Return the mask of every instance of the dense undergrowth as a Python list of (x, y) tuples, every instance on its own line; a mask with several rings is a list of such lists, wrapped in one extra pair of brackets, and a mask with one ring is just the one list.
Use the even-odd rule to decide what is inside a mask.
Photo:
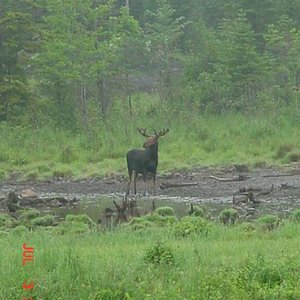
[[(300, 118), (296, 109), (290, 108), (246, 115), (234, 113), (221, 115), (199, 114), (192, 112), (179, 111), (170, 113), (156, 110), (149, 104), (147, 109), (143, 108), (137, 109), (131, 117), (115, 112), (114, 117), (90, 126), (88, 131), (84, 132), (77, 130), (55, 129), (47, 125), (37, 128), (25, 126), (12, 127), (7, 124), (0, 124), (0, 178), (5, 178), (12, 172), (19, 173), (22, 177), (34, 179), (49, 177), (76, 177), (107, 176), (126, 173), (125, 153), (131, 148), (141, 148), (144, 139), (135, 128), (139, 127), (145, 127), (150, 131), (154, 129), (158, 130), (164, 127), (170, 128), (170, 132), (160, 140), (160, 151), (159, 172), (163, 173), (171, 169), (177, 169), (188, 168), (199, 165), (214, 165), (240, 163), (252, 166), (278, 165), (300, 161), (300, 143), (299, 132)], [(153, 114), (149, 117), (151, 110)]]
[[(0, 288), (1, 299), (20, 299), (25, 296), (31, 296), (36, 299), (209, 299), (300, 299), (300, 260), (299, 256), (300, 238), (299, 209), (291, 214), (290, 220), (281, 220), (280, 225), (275, 222), (276, 217), (264, 216), (255, 223), (233, 223), (225, 225), (220, 222), (212, 222), (200, 216), (188, 216), (178, 220), (175, 216), (156, 213), (136, 219), (111, 231), (104, 231), (85, 215), (68, 216), (62, 221), (53, 220), (53, 223), (42, 222), (43, 217), (36, 211), (27, 211), (16, 221), (2, 214), (0, 219), (1, 241), (0, 279), (3, 283)], [(22, 267), (22, 248), (23, 242), (34, 248), (34, 262)], [(21, 286), (25, 279), (34, 282), (34, 288), (30, 291), (24, 291)], [(266, 223), (274, 226), (265, 227)]]

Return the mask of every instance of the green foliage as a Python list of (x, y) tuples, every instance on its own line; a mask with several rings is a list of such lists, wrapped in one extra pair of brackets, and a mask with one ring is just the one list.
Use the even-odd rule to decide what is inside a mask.
[(198, 217), (192, 216), (188, 216), (190, 217), (184, 217), (174, 224), (173, 228), (173, 232), (174, 232), (176, 236), (183, 237), (189, 236), (192, 235), (203, 235), (207, 236), (209, 230), (208, 223), (203, 219)]
[(34, 219), (39, 217), (41, 213), (36, 209), (34, 208), (27, 210), (22, 213), (20, 217), (20, 220), (23, 221), (30, 221)]
[(201, 207), (195, 206), (193, 206), (193, 212), (191, 216), (195, 216), (202, 217), (203, 219), (204, 215), (204, 211)]
[(57, 224), (56, 219), (55, 221), (55, 216), (51, 215), (45, 215), (45, 216), (34, 218), (31, 222), (32, 227), (42, 226), (46, 227), (47, 226), (52, 226)]
[(257, 221), (261, 230), (265, 232), (270, 232), (276, 229), (282, 224), (282, 220), (277, 216), (269, 214), (267, 215), (265, 215), (259, 218)]
[(165, 246), (163, 242), (159, 241), (158, 240), (155, 245), (147, 250), (144, 258), (146, 262), (151, 263), (156, 265), (160, 265), (173, 266), (175, 263), (175, 259), (174, 255), (172, 251), (169, 247)]
[(298, 209), (294, 210), (291, 214), (291, 217), (290, 217), (293, 222), (300, 223), (300, 209)]
[(0, 228), (6, 228), (11, 226), (12, 222), (12, 221), (11, 217), (7, 214), (3, 213), (0, 213)]
[(174, 209), (171, 207), (167, 207), (168, 206), (164, 207), (159, 207), (156, 209), (156, 213), (161, 216), (165, 217), (166, 216), (174, 216), (175, 214)]
[(237, 210), (236, 210), (232, 208), (230, 208), (222, 210), (219, 216), (220, 222), (225, 225), (235, 225), (238, 220), (238, 214)]
[(79, 214), (77, 215), (67, 215), (64, 221), (60, 222), (58, 226), (54, 229), (54, 232), (60, 235), (72, 234), (79, 235), (87, 235), (96, 230), (96, 224), (88, 215), (84, 214)]
[(96, 224), (87, 214), (82, 214), (74, 215), (68, 214), (65, 219), (67, 223), (68, 222), (83, 223), (87, 225), (88, 225), (89, 228), (93, 228), (97, 225)]
[(133, 230), (137, 230), (142, 229), (149, 227), (166, 227), (173, 226), (171, 225), (178, 221), (177, 220), (174, 215), (169, 215), (163, 216), (156, 213), (152, 213), (154, 214), (148, 214), (140, 217), (132, 218), (126, 226), (130, 226)]
[(28, 228), (26, 226), (22, 225), (19, 225), (11, 229), (11, 232), (16, 235), (18, 236), (22, 236), (24, 234), (28, 232)]

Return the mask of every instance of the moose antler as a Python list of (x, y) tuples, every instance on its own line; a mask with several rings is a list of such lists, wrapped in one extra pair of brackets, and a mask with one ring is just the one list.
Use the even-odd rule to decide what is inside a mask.
[(168, 133), (169, 131), (169, 129), (162, 128), (164, 129), (162, 130), (157, 134), (155, 134), (159, 137), (160, 137)]
[(142, 136), (143, 135), (145, 137), (150, 137), (150, 135), (146, 134), (146, 129), (142, 128), (138, 128), (138, 130)]

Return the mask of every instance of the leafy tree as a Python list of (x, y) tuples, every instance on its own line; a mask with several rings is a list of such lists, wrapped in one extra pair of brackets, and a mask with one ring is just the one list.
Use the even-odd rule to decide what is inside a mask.
[(44, 33), (44, 41), (42, 45), (42, 51), (36, 59), (37, 70), (44, 81), (40, 82), (52, 91), (49, 95), (55, 104), (54, 115), (57, 114), (57, 121), (68, 126), (75, 120), (78, 111), (83, 128), (87, 129), (89, 124), (89, 106), (94, 99), (99, 105), (99, 110), (104, 117), (110, 103), (109, 91), (107, 87), (107, 81), (112, 78), (118, 71), (116, 64), (120, 48), (124, 43), (124, 37), (128, 31), (137, 26), (130, 24), (130, 18), (126, 9), (122, 9), (119, 15), (114, 10), (113, 0), (103, 4), (99, 1), (70, 1), (52, 0), (47, 2), (49, 14), (46, 18), (47, 29)]
[(15, 121), (26, 112), (33, 98), (28, 83), (29, 62), (31, 57), (36, 50), (38, 45), (36, 34), (36, 29), (33, 20), (33, 11), (31, 7), (35, 3), (32, 1), (11, 1), (3, 0), (0, 4), (0, 121)]
[(177, 43), (180, 37), (183, 33), (183, 29), (186, 24), (182, 17), (174, 19), (175, 10), (168, 4), (166, 0), (162, 1), (157, 1), (157, 10), (154, 12), (147, 11), (148, 22), (146, 23), (145, 30), (145, 35), (149, 60), (150, 65), (156, 77), (158, 84), (158, 90), (160, 97), (162, 106), (172, 98), (172, 83), (176, 81), (172, 78), (174, 74), (172, 68), (178, 66), (178, 54)]
[(298, 94), (298, 90), (300, 85), (300, 63), (299, 59), (300, 47), (300, 31), (296, 29), (291, 19), (284, 15), (274, 24), (269, 25), (267, 33), (265, 34), (267, 54), (269, 55), (269, 65), (271, 82), (274, 99), (278, 101), (283, 100), (288, 104), (292, 100), (294, 95)]
[(221, 26), (219, 32), (220, 39), (222, 42), (222, 50), (220, 53), (217, 73), (227, 74), (229, 82), (230, 88), (229, 100), (226, 104), (226, 108), (233, 108), (239, 110), (243, 110), (255, 107), (255, 100), (258, 92), (263, 88), (262, 84), (262, 80), (265, 68), (262, 60), (255, 46), (255, 37), (254, 32), (247, 20), (244, 12), (240, 11), (237, 16), (237, 17), (231, 20), (225, 20)]

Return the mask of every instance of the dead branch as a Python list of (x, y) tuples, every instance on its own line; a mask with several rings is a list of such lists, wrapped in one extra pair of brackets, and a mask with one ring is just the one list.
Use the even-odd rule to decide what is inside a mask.
[(162, 189), (165, 189), (174, 187), (178, 188), (176, 187), (194, 186), (198, 185), (198, 182), (181, 183), (172, 183), (163, 182), (160, 184), (160, 188)]
[(241, 188), (240, 188), (238, 193), (243, 194), (243, 193), (256, 192), (262, 191), (262, 188), (248, 187), (243, 187)]
[(230, 178), (224, 178), (218, 177), (211, 175), (210, 178), (214, 179), (221, 182), (227, 182), (242, 181), (246, 180), (251, 177), (245, 175), (240, 175), (236, 177)]
[(256, 197), (263, 195), (268, 195), (269, 194), (273, 191), (274, 185), (273, 183), (269, 191), (262, 192), (256, 195)]
[(283, 174), (285, 173), (279, 174), (275, 174), (263, 175), (262, 177), (268, 178), (269, 177), (284, 177), (291, 176), (300, 175), (300, 172), (293, 172), (295, 173), (291, 173), (285, 174), (287, 173)]

